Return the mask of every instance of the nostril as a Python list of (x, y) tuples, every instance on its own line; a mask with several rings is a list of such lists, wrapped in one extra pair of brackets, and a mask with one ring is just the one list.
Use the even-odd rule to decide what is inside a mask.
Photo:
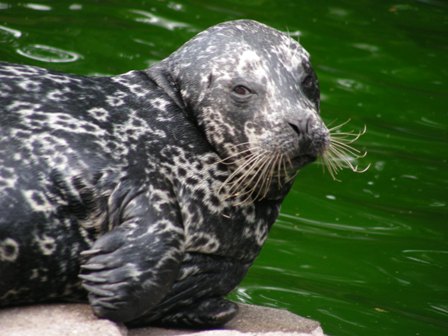
[(301, 133), (298, 126), (292, 123), (288, 123), (295, 132), (296, 132), (299, 136)]

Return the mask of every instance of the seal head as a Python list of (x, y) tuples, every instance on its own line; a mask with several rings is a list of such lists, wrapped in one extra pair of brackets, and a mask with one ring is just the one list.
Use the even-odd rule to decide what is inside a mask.
[(163, 68), (174, 82), (177, 99), (201, 129), (209, 142), (222, 158), (237, 171), (227, 182), (230, 194), (241, 194), (243, 190), (248, 199), (269, 198), (280, 198), (284, 197), (283, 187), (299, 168), (312, 161), (324, 151), (329, 141), (328, 131), (319, 116), (320, 94), (317, 76), (311, 67), (308, 52), (298, 43), (285, 34), (257, 22), (242, 20), (217, 25), (199, 34), (149, 72), (153, 73)]

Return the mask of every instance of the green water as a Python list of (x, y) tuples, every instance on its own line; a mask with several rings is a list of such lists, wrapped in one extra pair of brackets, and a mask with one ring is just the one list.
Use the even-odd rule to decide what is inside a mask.
[(133, 69), (142, 69), (166, 56), (194, 34), (213, 24), (230, 19), (252, 18), (285, 31), (298, 38), (311, 53), (314, 66), (320, 79), (322, 92), (322, 116), (328, 122), (338, 123), (351, 119), (346, 129), (360, 130), (366, 124), (368, 131), (358, 142), (359, 148), (369, 151), (361, 165), (372, 164), (365, 174), (341, 173), (339, 182), (333, 181), (317, 163), (303, 170), (284, 204), (280, 218), (273, 229), (262, 253), (247, 277), (232, 297), (239, 301), (284, 308), (320, 321), (328, 335), (448, 335), (448, 196), (448, 115), (447, 111), (448, 5), (447, 1), (270, 1), (266, 0), (226, 1), (37, 1), (29, 2), (0, 0), (0, 60), (30, 64), (80, 74), (117, 74)]

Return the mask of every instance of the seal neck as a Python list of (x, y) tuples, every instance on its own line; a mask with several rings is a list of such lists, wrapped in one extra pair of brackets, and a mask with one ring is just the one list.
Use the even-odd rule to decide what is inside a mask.
[(179, 88), (178, 88), (174, 79), (169, 72), (167, 68), (163, 66), (162, 62), (156, 64), (152, 66), (148, 69), (143, 71), (151, 80), (155, 82), (157, 86), (161, 88), (175, 103), (181, 110), (186, 110), (186, 105), (182, 98)]
[(195, 117), (191, 111), (191, 107), (184, 99), (181, 93), (181, 89), (164, 61), (163, 61), (154, 65), (148, 69), (143, 71), (148, 78), (154, 82), (161, 90), (171, 98), (174, 103), (178, 106), (184, 117), (196, 127), (200, 132), (205, 134), (201, 127), (199, 126), (197, 121)]

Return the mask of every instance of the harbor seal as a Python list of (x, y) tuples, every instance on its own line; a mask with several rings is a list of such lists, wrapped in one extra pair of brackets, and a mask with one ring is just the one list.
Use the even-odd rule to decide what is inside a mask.
[(88, 300), (97, 316), (134, 325), (154, 323), (169, 325), (200, 327), (219, 326), (230, 320), (237, 312), (237, 305), (224, 298), (242, 279), (258, 254), (279, 212), (280, 205), (291, 186), (297, 171), (323, 153), (329, 145), (329, 132), (319, 116), (319, 86), (307, 53), (301, 45), (285, 34), (255, 21), (239, 20), (219, 24), (200, 33), (167, 58), (147, 69), (109, 77), (88, 77), (59, 73), (32, 66), (1, 63), (0, 72), (0, 307), (39, 302)]

